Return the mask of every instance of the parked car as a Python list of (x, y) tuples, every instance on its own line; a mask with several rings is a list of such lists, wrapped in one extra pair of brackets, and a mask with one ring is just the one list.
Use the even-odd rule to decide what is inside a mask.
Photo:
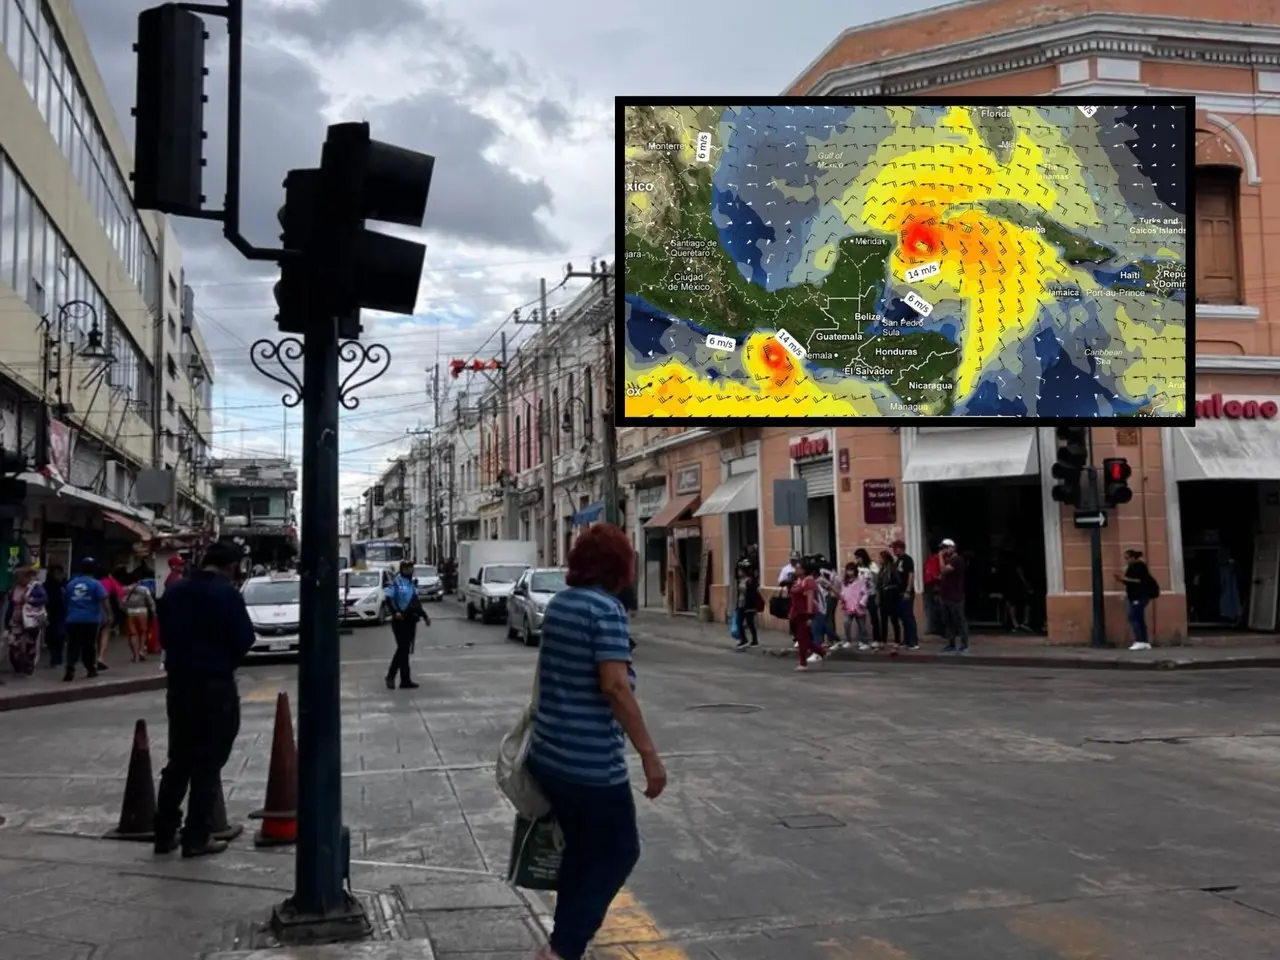
[(566, 568), (533, 568), (525, 572), (515, 585), (507, 605), (507, 639), (520, 639), (527, 647), (539, 643), (543, 618), (547, 605), (555, 594), (566, 588)]
[(516, 583), (527, 570), (531, 569), (531, 565), (520, 563), (493, 563), (480, 566), (473, 577), (469, 580), (464, 592), (466, 615), (468, 620), (480, 619), (484, 623), (506, 623), (508, 601)]
[(248, 656), (296, 656), (300, 648), (300, 578), (294, 573), (273, 573), (269, 575), (248, 578), (241, 586), (241, 591), (255, 634), (255, 640)]
[(433, 565), (415, 565), (413, 575), (419, 599), (424, 602), (434, 601), (443, 602), (444, 592), (443, 582), (439, 569)]
[(339, 602), (341, 606), (343, 622), (369, 623), (382, 625), (388, 622), (390, 614), (384, 591), (393, 578), (390, 572), (384, 569), (348, 569), (342, 571), (339, 578)]

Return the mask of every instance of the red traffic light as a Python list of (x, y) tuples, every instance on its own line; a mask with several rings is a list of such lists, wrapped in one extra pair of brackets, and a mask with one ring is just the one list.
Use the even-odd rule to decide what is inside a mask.
[(1122, 458), (1108, 458), (1105, 463), (1105, 473), (1106, 479), (1114, 483), (1122, 483), (1128, 480), (1132, 474), (1131, 468), (1126, 460)]
[(456, 379), (462, 372), (465, 366), (465, 361), (458, 359), (451, 360), (449, 365), (451, 377)]

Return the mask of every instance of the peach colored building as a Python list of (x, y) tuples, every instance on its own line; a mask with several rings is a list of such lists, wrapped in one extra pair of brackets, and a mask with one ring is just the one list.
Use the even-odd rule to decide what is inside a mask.
[[(1195, 628), (1276, 630), (1280, 591), (1280, 387), (1280, 284), (1268, 277), (1266, 254), (1280, 255), (1280, 188), (1280, 155), (1264, 145), (1280, 141), (1280, 23), (1273, 3), (1224, 0), (1210, 8), (1185, 0), (1086, 0), (1028, 5), (1018, 0), (971, 0), (846, 31), (801, 74), (787, 93), (858, 96), (924, 93), (1099, 96), (1195, 95), (1198, 99), (1196, 142), (1196, 385), (1200, 423), (1185, 429), (1096, 428), (1095, 457), (1125, 456), (1132, 467), (1133, 501), (1114, 512), (1103, 537), (1109, 635), (1125, 638), (1123, 599), (1112, 579), (1128, 546), (1143, 548), (1163, 591), (1149, 617), (1157, 640), (1174, 643)], [(889, 429), (670, 431), (625, 430), (623, 448), (639, 450), (648, 478), (665, 473), (666, 485), (632, 520), (647, 605), (687, 611), (706, 605), (723, 620), (732, 561), (746, 541), (760, 543), (766, 583), (785, 562), (794, 535), (773, 523), (773, 480), (803, 475), (809, 482), (811, 521), (803, 536), (806, 549), (836, 549), (843, 560), (858, 546), (876, 547), (901, 537), (920, 558), (929, 542), (948, 535), (975, 552), (969, 616), (978, 625), (999, 621), (998, 585), (983, 578), (997, 540), (1016, 555), (1039, 598), (1038, 618), (1053, 642), (1087, 642), (1090, 624), (1089, 537), (1050, 496), (1055, 431), (1043, 428), (902, 428)]]

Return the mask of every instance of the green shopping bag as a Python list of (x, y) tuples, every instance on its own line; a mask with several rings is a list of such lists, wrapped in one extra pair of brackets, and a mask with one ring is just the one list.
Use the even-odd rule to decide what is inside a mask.
[(510, 852), (507, 881), (515, 886), (531, 890), (556, 891), (563, 850), (563, 835), (553, 816), (535, 820), (517, 815)]

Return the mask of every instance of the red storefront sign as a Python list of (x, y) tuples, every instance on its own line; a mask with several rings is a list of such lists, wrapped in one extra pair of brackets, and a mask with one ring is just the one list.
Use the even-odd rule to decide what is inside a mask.
[(831, 455), (830, 440), (827, 435), (815, 435), (793, 439), (790, 445), (790, 457), (795, 460), (826, 456)]
[(1273, 420), (1280, 414), (1280, 405), (1271, 400), (1225, 400), (1221, 394), (1213, 394), (1211, 397), (1195, 400), (1195, 414), (1197, 419), (1224, 419), (1231, 420), (1252, 419)]

